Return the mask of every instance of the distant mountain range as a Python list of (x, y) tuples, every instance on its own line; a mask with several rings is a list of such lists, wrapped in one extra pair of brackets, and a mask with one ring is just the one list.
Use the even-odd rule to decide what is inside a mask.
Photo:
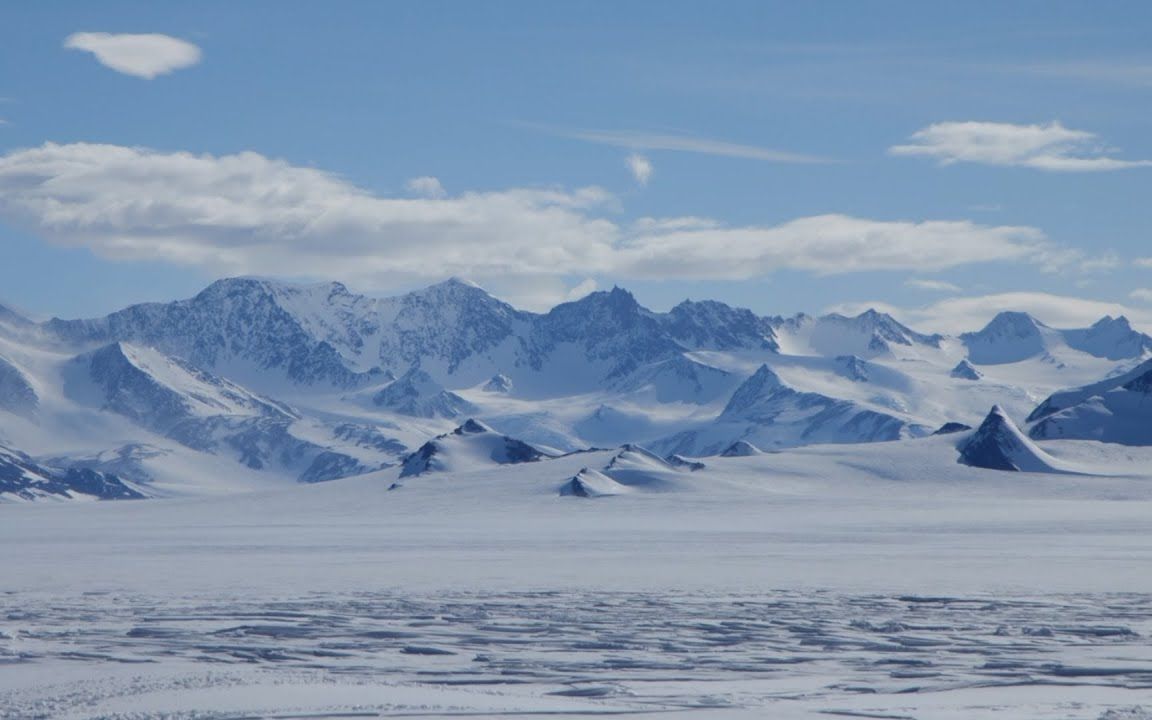
[[(1104, 318), (1087, 329), (1056, 329), (1020, 312), (1003, 312), (980, 330), (956, 336), (916, 332), (885, 314), (767, 317), (714, 301), (685, 301), (664, 314), (643, 308), (624, 288), (594, 293), (541, 314), (520, 311), (470, 283), (455, 279), (390, 299), (356, 295), (339, 283), (303, 286), (250, 278), (219, 280), (191, 299), (133, 306), (100, 318), (35, 322), (0, 308), (0, 499), (87, 497), (119, 498), (226, 491), (291, 481), (320, 482), (420, 461), (433, 468), (456, 452), (459, 427), (485, 429), (466, 446), (506, 448), (514, 457), (548, 457), (589, 448), (639, 443), (663, 459), (770, 451), (811, 444), (898, 441), (927, 436), (945, 424), (977, 426), (988, 436), (988, 407), (1031, 440), (1082, 439), (1131, 444), (1152, 444), (1152, 339), (1121, 318)], [(601, 468), (591, 468), (573, 488), (606, 493)], [(425, 463), (413, 455), (431, 447)]]

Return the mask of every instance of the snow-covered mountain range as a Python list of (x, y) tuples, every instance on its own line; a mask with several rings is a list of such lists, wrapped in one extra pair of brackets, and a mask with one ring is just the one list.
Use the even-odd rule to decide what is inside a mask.
[[(885, 314), (767, 317), (714, 301), (686, 301), (666, 312), (648, 311), (625, 289), (597, 292), (539, 314), (519, 310), (470, 283), (454, 279), (390, 299), (357, 295), (338, 283), (304, 286), (247, 277), (217, 281), (190, 300), (133, 306), (100, 318), (35, 322), (0, 307), (0, 407), (0, 498), (127, 497), (224, 492), (288, 482), (317, 482), (404, 466), (414, 476), (456, 457), (495, 457), (491, 448), (536, 461), (595, 447), (642, 446), (658, 460), (744, 455), (808, 445), (916, 440), (943, 427), (979, 427), (956, 435), (982, 457), (1008, 432), (1013, 448), (1057, 438), (1152, 444), (1152, 339), (1121, 318), (1104, 318), (1088, 328), (1058, 329), (1020, 312), (1003, 312), (982, 329), (957, 336), (914, 331)], [(572, 488), (604, 495), (621, 481), (605, 468), (592, 467)]]

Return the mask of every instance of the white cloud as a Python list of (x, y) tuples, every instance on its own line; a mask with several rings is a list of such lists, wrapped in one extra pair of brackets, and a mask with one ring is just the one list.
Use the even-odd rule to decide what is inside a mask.
[(1142, 258), (1138, 258), (1133, 261), (1134, 265), (1141, 267), (1148, 268), (1152, 268), (1152, 257), (1146, 257)]
[(635, 181), (642, 186), (647, 186), (653, 171), (653, 166), (648, 158), (638, 153), (632, 153), (626, 159), (627, 166)]
[(149, 79), (197, 64), (201, 59), (200, 47), (186, 41), (163, 34), (115, 34), (99, 32), (80, 32), (68, 36), (63, 43), (65, 48), (91, 52), (101, 64), (118, 72), (142, 78)]
[(580, 130), (576, 131), (552, 131), (559, 135), (594, 143), (636, 150), (651, 150), (674, 151), (784, 163), (808, 164), (830, 162), (823, 158), (762, 147), (706, 138), (683, 135), (626, 130)]
[(823, 215), (801, 218), (773, 226), (720, 227), (658, 231), (624, 239), (618, 251), (618, 264), (632, 275), (650, 277), (744, 279), (766, 275), (778, 269), (796, 269), (826, 275), (879, 270), (915, 270), (932, 271), (979, 262), (1004, 261), (1046, 262), (1051, 248), (1040, 231), (1030, 227), (985, 226), (965, 221), (880, 221), (841, 215)]
[(890, 154), (936, 158), (943, 165), (964, 162), (1001, 166), (1018, 166), (1050, 171), (1103, 171), (1152, 166), (1152, 160), (1122, 160), (1104, 156), (1109, 151), (1093, 133), (1065, 128), (1058, 122), (1041, 125), (1019, 125), (989, 122), (941, 122), (920, 130), (911, 136), (911, 143), (889, 147)]
[(951, 283), (942, 281), (923, 279), (910, 279), (905, 282), (906, 286), (918, 289), (939, 292), (960, 292), (961, 288)]
[(856, 314), (871, 307), (889, 313), (912, 327), (928, 332), (943, 332), (953, 334), (978, 330), (1000, 312), (1009, 310), (1027, 312), (1050, 326), (1061, 328), (1087, 327), (1105, 315), (1116, 317), (1124, 314), (1135, 326), (1152, 330), (1152, 312), (1142, 310), (1115, 303), (1037, 292), (1012, 292), (979, 296), (948, 298), (926, 306), (917, 308), (902, 308), (882, 303), (847, 303), (834, 306), (828, 311)]
[(566, 296), (566, 300), (570, 301), (580, 299), (597, 290), (598, 284), (596, 280), (591, 278), (586, 278), (569, 290)]
[(1130, 298), (1139, 302), (1152, 303), (1152, 289), (1140, 288), (1129, 293)]
[(437, 178), (429, 176), (421, 176), (409, 180), (406, 184), (406, 188), (411, 194), (422, 197), (429, 198), (444, 198), (447, 194), (441, 183)]
[[(251, 152), (222, 156), (171, 153), (109, 145), (49, 144), (0, 156), (0, 219), (16, 222), (56, 244), (88, 248), (107, 258), (158, 261), (201, 267), (213, 273), (342, 278), (373, 288), (415, 279), (462, 275), (490, 284), (488, 278), (554, 278), (611, 274), (623, 278), (745, 279), (790, 269), (825, 275), (878, 270), (931, 271), (982, 262), (1019, 262), (1044, 265), (1063, 255), (1035, 228), (982, 225), (966, 221), (884, 221), (838, 215), (809, 216), (774, 226), (730, 227), (706, 218), (647, 218), (625, 226), (610, 219), (616, 199), (598, 187), (572, 190), (526, 188), (402, 199), (377, 197), (323, 171), (295, 166)], [(568, 289), (554, 282), (540, 293), (563, 296)]]

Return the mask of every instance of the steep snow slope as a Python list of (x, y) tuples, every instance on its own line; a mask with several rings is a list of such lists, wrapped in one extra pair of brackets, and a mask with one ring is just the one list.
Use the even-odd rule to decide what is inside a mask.
[(662, 453), (701, 456), (718, 454), (737, 440), (746, 440), (761, 447), (778, 448), (814, 443), (869, 442), (899, 439), (903, 437), (927, 434), (927, 428), (919, 428), (896, 416), (867, 408), (851, 401), (840, 400), (816, 393), (798, 391), (788, 386), (767, 365), (763, 365), (735, 391), (724, 409), (714, 421), (658, 441), (654, 446)]
[(295, 414), (286, 406), (258, 396), (227, 380), (212, 375), (178, 359), (167, 356), (149, 348), (121, 343), (115, 343), (79, 356), (66, 371), (65, 392), (78, 402), (93, 405), (129, 418), (150, 429), (163, 433), (188, 420), (219, 416), (242, 417), (270, 417), (284, 420), (295, 419)]
[(5, 411), (28, 419), (35, 418), (39, 405), (39, 398), (28, 375), (20, 368), (0, 354), (0, 411)]
[(629, 396), (634, 402), (637, 396), (646, 396), (651, 403), (683, 403), (706, 404), (730, 393), (739, 380), (727, 371), (694, 360), (683, 354), (679, 354), (670, 358), (642, 366), (629, 375), (610, 385), (612, 390)]
[(1059, 391), (1052, 394), (1043, 401), (1027, 418), (1029, 422), (1034, 422), (1059, 411), (1082, 403), (1096, 396), (1101, 396), (1141, 377), (1152, 370), (1152, 360), (1148, 360), (1125, 372), (1120, 372), (1105, 379), (1078, 387)]
[[(1128, 445), (1152, 445), (1152, 369), (1147, 362), (1139, 369), (1138, 374), (1130, 373), (1119, 378), (1121, 384), (1117, 385), (1112, 381), (1089, 390), (1081, 390), (1073, 396), (1066, 395), (1054, 401), (1050, 401), (1037, 410), (1039, 419), (1029, 432), (1030, 437), (1040, 440), (1060, 438), (1093, 440)], [(1067, 402), (1073, 403), (1059, 409), (1055, 409)]]

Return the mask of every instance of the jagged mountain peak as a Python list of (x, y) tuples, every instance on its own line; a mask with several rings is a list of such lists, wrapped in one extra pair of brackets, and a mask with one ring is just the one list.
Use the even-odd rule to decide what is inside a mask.
[(854, 316), (848, 316), (838, 313), (831, 313), (819, 318), (851, 326), (861, 331), (879, 333), (884, 339), (893, 341), (903, 344), (910, 344), (914, 341), (925, 342), (930, 341), (938, 337), (921, 334), (901, 323), (888, 313), (880, 312), (872, 307)]
[(834, 312), (817, 317), (800, 314), (786, 319), (777, 317), (770, 320), (780, 336), (780, 345), (793, 354), (812, 354), (824, 356), (857, 355), (867, 358), (892, 354), (896, 345), (911, 349), (917, 346), (939, 348), (943, 337), (939, 335), (926, 335), (912, 330), (888, 314), (871, 309), (854, 316)]
[(1048, 352), (1055, 332), (1028, 313), (1016, 311), (999, 312), (982, 330), (962, 334), (960, 338), (968, 350), (968, 358), (973, 364), (992, 365), (1016, 362)]
[(673, 337), (686, 346), (697, 349), (720, 350), (744, 349), (778, 351), (780, 346), (770, 320), (758, 316), (749, 309), (733, 307), (719, 301), (707, 300), (699, 301), (685, 300), (671, 309), (665, 317), (668, 328)]
[(1123, 315), (1118, 316), (1114, 318), (1109, 315), (1105, 315), (1095, 322), (1090, 329), (1118, 328), (1128, 330), (1132, 329), (1129, 319)]
[(968, 333), (964, 335), (981, 335), (1000, 338), (1026, 337), (1040, 333), (1041, 328), (1048, 327), (1029, 313), (1020, 311), (1001, 311), (990, 320), (983, 329), (974, 333)]
[(603, 313), (611, 314), (617, 319), (628, 319), (645, 314), (652, 313), (643, 307), (629, 291), (619, 286), (613, 286), (611, 290), (597, 290), (575, 301), (556, 306), (556, 310), (566, 305), (582, 310), (589, 309)]
[(722, 417), (730, 417), (739, 415), (756, 405), (760, 400), (781, 390), (787, 389), (780, 377), (766, 364), (762, 364), (755, 372), (736, 389), (722, 413)]
[(1113, 317), (1105, 316), (1086, 329), (1062, 331), (1068, 346), (1094, 356), (1114, 360), (1118, 360), (1142, 357), (1152, 351), (1152, 338), (1135, 330), (1125, 316)]

